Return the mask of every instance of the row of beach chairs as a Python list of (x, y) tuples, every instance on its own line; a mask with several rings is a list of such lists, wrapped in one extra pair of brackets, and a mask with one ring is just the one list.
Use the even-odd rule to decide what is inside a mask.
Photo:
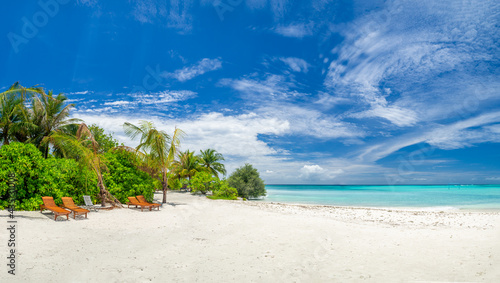
[(140, 196), (132, 197), (128, 197), (129, 202), (127, 204), (129, 209), (132, 204), (136, 208), (140, 206), (141, 210), (142, 212), (143, 210), (143, 208), (149, 208), (150, 211), (155, 208), (159, 209), (161, 205), (157, 203), (153, 203), (147, 202), (144, 196), (142, 195), (138, 195)]
[(72, 213), (75, 220), (77, 215), (85, 215), (85, 218), (87, 218), (87, 213), (90, 212), (89, 210), (75, 205), (73, 199), (70, 197), (62, 197), (61, 199), (63, 203), (61, 206), (57, 206), (54, 201), (52, 197), (42, 197), (43, 203), (44, 204), (40, 204), (40, 211), (47, 210), (54, 212), (54, 220), (57, 220), (57, 216), (65, 216), (69, 219), (68, 215)]
[[(98, 211), (99, 207), (93, 204), (90, 196), (85, 195), (84, 198), (85, 204), (84, 208), (75, 205), (73, 199), (70, 197), (62, 197), (61, 199), (64, 205), (58, 206), (56, 205), (52, 197), (42, 197), (43, 203), (44, 204), (40, 204), (40, 211), (48, 210), (54, 213), (54, 220), (57, 220), (57, 216), (66, 216), (69, 220), (69, 214), (73, 213), (74, 220), (79, 215), (85, 215), (85, 218), (87, 218), (87, 213), (91, 211), (88, 209), (93, 209), (94, 211)], [(159, 209), (161, 205), (160, 204), (147, 202), (143, 194), (135, 197), (128, 197), (129, 201), (127, 204), (130, 209), (131, 204), (136, 208), (140, 207), (142, 212), (144, 208), (149, 208), (150, 211), (155, 208)]]

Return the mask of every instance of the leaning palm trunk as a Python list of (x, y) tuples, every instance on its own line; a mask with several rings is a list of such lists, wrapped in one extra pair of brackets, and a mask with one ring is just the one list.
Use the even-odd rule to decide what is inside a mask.
[(101, 206), (104, 207), (106, 202), (110, 203), (113, 207), (122, 207), (122, 204), (110, 193), (109, 192), (105, 186), (103, 179), (101, 174), (98, 174), (98, 184), (100, 192), (99, 193), (101, 201)]
[(56, 132), (44, 138), (43, 143), (47, 145), (51, 143), (62, 152), (64, 157), (72, 157), (78, 160), (82, 164), (92, 170), (97, 178), (99, 190), (99, 195), (101, 199), (101, 205), (105, 206), (106, 201), (115, 207), (122, 207), (122, 204), (107, 190), (102, 176), (101, 167), (102, 164), (100, 156), (97, 149), (99, 145), (95, 140), (85, 124), (83, 122), (78, 129), (76, 137), (59, 132)]

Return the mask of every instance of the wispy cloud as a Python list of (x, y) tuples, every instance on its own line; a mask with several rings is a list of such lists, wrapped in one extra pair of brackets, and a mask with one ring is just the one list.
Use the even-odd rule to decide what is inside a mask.
[(500, 112), (495, 112), (487, 113), (457, 122), (446, 125), (435, 125), (423, 132), (411, 133), (388, 139), (380, 143), (367, 146), (361, 150), (357, 158), (367, 162), (375, 162), (394, 153), (399, 150), (406, 147), (422, 143), (426, 143), (440, 149), (448, 150), (468, 147), (487, 142), (500, 142), (500, 132), (497, 132), (498, 126), (500, 122)]
[(123, 106), (131, 104), (135, 104), (133, 103), (135, 102), (129, 101), (120, 100), (118, 101), (105, 102), (104, 105), (111, 106)]
[[(282, 75), (270, 74), (266, 74), (262, 77), (257, 75), (252, 75), (239, 79), (223, 79), (218, 83), (222, 86), (228, 86), (241, 93), (251, 111), (267, 119), (272, 119), (276, 118), (280, 120), (285, 121), (293, 125), (285, 134), (296, 136), (307, 136), (322, 139), (341, 139), (352, 142), (357, 139), (366, 135), (366, 133), (353, 124), (342, 121), (338, 116), (323, 113), (316, 108), (316, 103), (304, 103), (303, 99), (308, 97), (309, 94), (301, 92), (292, 78)], [(303, 101), (301, 104), (297, 104), (297, 100)]]
[(321, 107), (332, 108), (338, 105), (345, 104), (352, 104), (352, 99), (350, 98), (335, 96), (335, 95), (324, 92), (319, 92), (316, 101), (314, 101), (314, 103)]
[(190, 80), (207, 72), (214, 71), (222, 68), (222, 64), (221, 60), (217, 58), (215, 59), (204, 58), (195, 65), (183, 68), (176, 71), (172, 73), (163, 73), (162, 76), (166, 78), (174, 78), (180, 82), (184, 82)]
[(108, 111), (115, 112), (119, 111), (126, 112), (133, 112), (137, 114), (144, 113), (148, 113), (151, 115), (158, 112), (161, 107), (159, 107), (168, 104), (170, 108), (174, 104), (196, 97), (197, 93), (189, 90), (162, 90), (164, 91), (152, 92), (139, 92), (124, 94), (123, 93), (114, 95), (113, 96), (107, 95), (98, 100), (86, 100), (79, 102), (75, 111), (78, 114), (84, 113)]
[(377, 117), (384, 118), (388, 120), (395, 125), (400, 127), (407, 126), (411, 126), (416, 124), (418, 120), (417, 115), (413, 110), (407, 109), (395, 106), (388, 106), (385, 103), (381, 105), (373, 105), (372, 109), (362, 112), (352, 114), (351, 117), (360, 118), (366, 118)]
[(284, 99), (292, 97), (304, 96), (305, 94), (300, 92), (295, 89), (296, 87), (295, 82), (288, 78), (282, 75), (270, 74), (265, 74), (263, 79), (259, 77), (255, 74), (239, 79), (223, 79), (218, 83), (222, 86), (228, 86), (240, 92), (246, 96), (246, 98), (251, 98), (258, 99), (256, 98), (269, 99)]
[(496, 112), (487, 113), (451, 124), (452, 125), (438, 127), (429, 134), (426, 140), (429, 144), (433, 145), (442, 149), (455, 149), (473, 146), (473, 145), (488, 142), (500, 143), (500, 133), (498, 129), (500, 121), (500, 112), (496, 111)]
[(72, 92), (71, 92), (67, 94), (74, 95), (83, 95), (88, 94), (93, 92), (89, 92), (88, 90), (84, 90), (86, 91)]
[[(482, 85), (479, 78), (483, 79), (479, 66), (483, 60), (498, 61), (496, 48), (492, 48), (492, 39), (498, 40), (499, 36), (494, 25), (499, 22), (496, 16), (498, 10), (493, 1), (486, 1), (476, 8), (465, 2), (448, 1), (440, 2), (436, 8), (435, 2), (427, 1), (417, 3), (405, 1), (390, 2), (385, 9), (367, 14), (346, 26), (338, 27), (337, 31), (345, 37), (343, 43), (332, 50), (335, 59), (330, 64), (325, 82), (326, 86), (335, 91), (337, 96), (356, 97), (364, 106), (358, 104), (352, 117), (361, 118), (382, 118), (399, 127), (412, 126), (424, 121), (428, 121), (451, 114), (454, 109), (443, 106), (471, 96), (471, 86), (484, 87), (488, 93), (494, 85)], [(414, 17), (408, 18), (409, 13)]]
[(293, 57), (280, 57), (279, 60), (280, 60), (288, 66), (292, 71), (297, 72), (302, 72), (307, 73), (310, 66), (311, 65), (304, 60), (299, 58)]
[(355, 125), (345, 122), (334, 116), (324, 114), (316, 109), (285, 102), (283, 101), (278, 101), (276, 102), (271, 102), (265, 105), (261, 106), (254, 110), (255, 112), (260, 114), (262, 117), (275, 118), (286, 121), (291, 125), (294, 125), (286, 133), (292, 135), (299, 137), (302, 136), (308, 136), (323, 139), (354, 139), (366, 136), (366, 133)]
[(282, 36), (286, 37), (299, 38), (299, 39), (304, 38), (304, 37), (313, 35), (313, 24), (311, 23), (293, 23), (295, 24), (283, 25), (279, 25), (272, 29), (274, 32)]
[(190, 99), (196, 97), (196, 93), (192, 91), (186, 90), (177, 90), (179, 91), (171, 90), (167, 90), (154, 93), (138, 93), (130, 95), (135, 98), (138, 103), (145, 104), (157, 104), (170, 103), (182, 101)]

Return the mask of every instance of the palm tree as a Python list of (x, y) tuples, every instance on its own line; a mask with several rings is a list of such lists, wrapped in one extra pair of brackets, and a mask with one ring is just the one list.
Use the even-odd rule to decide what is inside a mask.
[(179, 177), (191, 179), (196, 173), (202, 170), (200, 158), (193, 153), (188, 150), (187, 151), (179, 153), (179, 160), (175, 162), (175, 169), (176, 173)]
[(47, 137), (58, 131), (69, 133), (77, 129), (77, 123), (82, 121), (80, 119), (72, 118), (68, 118), (70, 110), (74, 107), (74, 104), (64, 105), (67, 98), (61, 93), (54, 97), (53, 92), (49, 90), (48, 94), (43, 93), (38, 97), (34, 97), (32, 100), (32, 107), (27, 117), (30, 123), (34, 125), (34, 129), (29, 133), (29, 140), (27, 141), (34, 143), (43, 153), (45, 158), (47, 158), (49, 150), (49, 144), (45, 143), (42, 144), (42, 140)]
[(0, 140), (4, 145), (9, 144), (11, 140), (17, 140), (24, 141), (18, 138), (19, 133), (30, 127), (29, 123), (24, 119), (26, 111), (27, 111), (24, 102), (30, 96), (36, 93), (43, 94), (43, 89), (38, 87), (25, 88), (16, 82), (8, 89), (0, 94)]
[(139, 145), (135, 149), (137, 154), (142, 157), (149, 165), (149, 167), (155, 168), (159, 171), (162, 185), (163, 197), (162, 203), (166, 203), (166, 197), (168, 186), (168, 181), (170, 176), (169, 172), (173, 164), (174, 159), (180, 146), (180, 139), (184, 136), (184, 132), (176, 127), (171, 138), (165, 131), (158, 130), (152, 122), (144, 121), (140, 121), (139, 126), (136, 126), (128, 122), (124, 123), (124, 127), (125, 133), (134, 140), (139, 135), (141, 136)]
[(71, 135), (64, 133), (61, 131), (56, 131), (42, 139), (42, 146), (48, 145), (49, 142), (57, 149), (58, 149), (65, 158), (73, 158), (80, 162), (83, 165), (88, 167), (96, 175), (100, 191), (101, 205), (105, 206), (106, 201), (115, 206), (121, 206), (121, 204), (114, 196), (110, 194), (105, 185), (102, 174), (102, 168), (106, 168), (102, 160), (102, 156), (99, 152), (99, 145), (95, 140), (89, 129), (85, 123), (81, 123), (78, 128), (76, 136)]
[(218, 178), (219, 178), (218, 173), (222, 173), (224, 176), (226, 173), (225, 166), (221, 163), (218, 161), (223, 161), (225, 160), (222, 154), (219, 153), (213, 149), (207, 149), (204, 151), (200, 150), (201, 154), (200, 155), (200, 160), (203, 167), (205, 167), (208, 172), (214, 175)]

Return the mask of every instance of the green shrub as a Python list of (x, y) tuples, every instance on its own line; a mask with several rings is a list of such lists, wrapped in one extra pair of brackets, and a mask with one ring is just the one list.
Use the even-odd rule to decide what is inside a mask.
[(128, 202), (127, 197), (140, 195), (144, 195), (147, 201), (152, 201), (154, 196), (155, 188), (161, 187), (158, 180), (152, 178), (149, 174), (138, 169), (136, 165), (136, 158), (133, 153), (121, 150), (113, 150), (105, 153), (105, 163), (109, 171), (103, 173), (104, 182), (109, 192), (117, 198), (120, 202), (124, 203)]
[(202, 172), (197, 172), (193, 177), (190, 182), (191, 188), (192, 193), (201, 192), (202, 194), (206, 194), (209, 190), (210, 192), (214, 187), (216, 179), (214, 178), (212, 174), (204, 171), (200, 171)]
[(257, 170), (247, 163), (243, 166), (239, 168), (234, 172), (230, 176), (227, 181), (230, 186), (236, 188), (238, 192), (238, 195), (246, 199), (253, 197), (265, 196), (266, 194), (265, 186), (264, 182), (261, 178)]
[(84, 194), (93, 195), (97, 195), (98, 191), (97, 186), (97, 181), (94, 175), (87, 168), (80, 168), (77, 162), (71, 159), (62, 159), (51, 157), (44, 159), (41, 152), (32, 144), (14, 143), (0, 147), (0, 210), (9, 207), (8, 176), (11, 171), (16, 174), (16, 193), (15, 210), (37, 210), (42, 202), (41, 196), (52, 196), (57, 204), (61, 204), (61, 197), (65, 196), (72, 197), (77, 204), (82, 203)]
[(213, 191), (213, 195), (209, 198), (214, 199), (218, 199), (235, 200), (237, 199), (238, 193), (236, 188), (230, 187), (226, 180), (216, 181)]
[(193, 193), (200, 192), (205, 195), (207, 192), (212, 191), (212, 196), (208, 196), (208, 198), (213, 199), (222, 199), (233, 200), (237, 199), (238, 191), (234, 188), (229, 186), (226, 180), (220, 180), (208, 172), (203, 172), (203, 171), (195, 174), (191, 180), (191, 188)]
[(184, 188), (185, 186), (189, 186), (189, 181), (186, 179), (172, 178), (168, 180), (168, 185), (171, 190), (180, 190)]

